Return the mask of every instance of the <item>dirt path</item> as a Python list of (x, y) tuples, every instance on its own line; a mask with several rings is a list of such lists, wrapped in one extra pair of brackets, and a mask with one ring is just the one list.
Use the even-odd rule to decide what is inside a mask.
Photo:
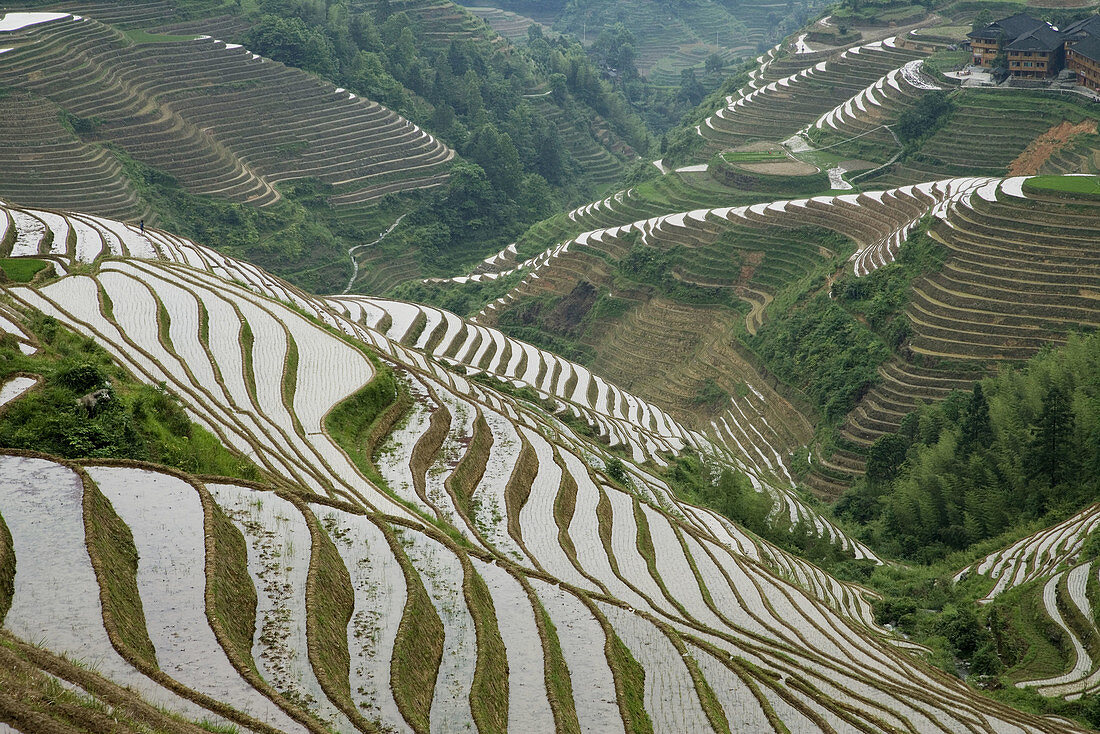
[(373, 246), (377, 244), (394, 230), (405, 217), (407, 213), (398, 217), (389, 228), (382, 232), (377, 240), (367, 243), (356, 245), (348, 249), (347, 253), (351, 261), (353, 268), (353, 272), (346, 286), (341, 295), (347, 294), (353, 285), (358, 275), (359, 266), (354, 254), (355, 251), (363, 247)]
[(1008, 172), (1008, 176), (1034, 175), (1038, 173), (1041, 166), (1055, 153), (1062, 149), (1076, 136), (1082, 134), (1095, 133), (1097, 124), (1095, 120), (1087, 120), (1075, 125), (1065, 121), (1052, 127), (1033, 141), (1028, 146), (1010, 165)]

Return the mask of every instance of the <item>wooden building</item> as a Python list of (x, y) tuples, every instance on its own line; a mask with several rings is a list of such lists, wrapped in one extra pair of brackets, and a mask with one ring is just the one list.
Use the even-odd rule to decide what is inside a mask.
[(1064, 63), (1064, 41), (1062, 35), (1046, 24), (1023, 34), (1005, 45), (1009, 72), (1013, 75), (1026, 78), (1037, 78), (1049, 76), (1061, 70)]
[(1094, 36), (1089, 36), (1071, 44), (1067, 41), (1066, 50), (1066, 67), (1075, 72), (1078, 84), (1094, 91), (1100, 91), (1100, 37)]
[(993, 69), (1001, 51), (1018, 38), (1042, 28), (1051, 29), (1048, 24), (1025, 13), (1019, 13), (1007, 18), (993, 22), (985, 27), (967, 34), (971, 41), (972, 61), (974, 65)]

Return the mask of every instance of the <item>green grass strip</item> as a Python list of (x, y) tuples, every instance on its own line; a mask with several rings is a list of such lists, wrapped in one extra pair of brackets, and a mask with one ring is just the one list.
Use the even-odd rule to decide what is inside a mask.
[(633, 501), (634, 515), (637, 529), (636, 538), (636, 547), (639, 553), (645, 560), (649, 573), (669, 602), (686, 618), (691, 618), (691, 616), (679, 600), (669, 592), (657, 569), (656, 554), (649, 527), (648, 520), (639, 500), (635, 497)]
[(549, 701), (555, 721), (555, 730), (564, 734), (580, 734), (581, 730), (575, 707), (570, 674), (562, 652), (556, 628), (538, 598), (525, 582), (521, 581), (524, 585), (531, 600), (535, 615), (536, 625), (543, 640), (544, 664), (544, 677)]
[(257, 594), (247, 567), (247, 545), (242, 533), (212, 500), (209, 504), (211, 510), (209, 534), (212, 540), (212, 552), (208, 558), (211, 599), (208, 612), (221, 625), (225, 639), (221, 642), (230, 644), (241, 658), (255, 670), (252, 650), (256, 618)]
[(253, 637), (255, 630), (257, 599), (255, 588), (247, 567), (247, 545), (243, 535), (217, 504), (204, 486), (194, 483), (203, 504), (206, 554), (206, 611), (211, 628), (230, 661), (244, 679), (258, 691), (269, 698), (285, 712), (315, 734), (324, 734), (325, 728), (311, 713), (297, 706), (273, 688), (260, 674), (252, 656)]
[(251, 399), (255, 406), (259, 404), (255, 379), (253, 354), (254, 342), (254, 336), (250, 324), (241, 316), (242, 327), (240, 334), (240, 343), (243, 359), (244, 379)]
[(404, 573), (407, 591), (406, 605), (396, 635), (390, 666), (392, 691), (399, 711), (417, 734), (428, 734), (430, 727), (430, 711), (443, 650), (444, 628), (418, 573), (390, 528), (381, 526), (389, 544)]
[(30, 283), (39, 272), (50, 266), (46, 261), (30, 258), (2, 258), (0, 262), (0, 270), (12, 281), (20, 283)]
[(509, 700), (508, 662), (506, 648), (500, 634), (495, 609), (490, 591), (481, 577), (473, 568), (468, 559), (462, 556), (465, 573), (463, 588), (466, 601), (474, 621), (477, 643), (477, 657), (470, 697), (471, 710), (475, 723), (480, 734), (502, 734), (507, 731)]
[(1023, 190), (1027, 193), (1052, 193), (1077, 195), (1085, 199), (1100, 199), (1100, 176), (1072, 176), (1044, 175), (1030, 178), (1023, 183)]
[(312, 545), (306, 589), (308, 659), (324, 692), (359, 729), (369, 732), (376, 731), (376, 727), (364, 718), (352, 701), (350, 685), (350, 657), (348, 645), (347, 628), (354, 612), (354, 590), (350, 575), (331, 538), (305, 503), (295, 500), (310, 529)]
[(432, 501), (428, 498), (426, 488), (426, 473), (434, 461), (447, 437), (451, 422), (451, 413), (445, 405), (441, 404), (430, 416), (429, 425), (414, 446), (410, 456), (409, 464), (415, 491), (422, 501), (438, 513), (438, 509)]
[[(0, 718), (26, 731), (46, 732), (55, 730), (41, 724), (55, 718), (66, 724), (61, 731), (113, 731), (164, 732), (174, 734), (194, 734), (196, 728), (177, 715), (164, 713), (143, 700), (135, 693), (80, 665), (42, 648), (33, 646), (4, 632), (0, 634), (0, 691), (9, 698), (0, 707)], [(64, 681), (74, 684), (77, 688), (66, 688)]]
[(729, 724), (721, 704), (699, 667), (697, 661), (676, 630), (669, 625), (663, 623), (658, 625), (675, 647), (686, 665), (703, 709), (706, 714), (711, 725), (717, 732), (730, 733)]
[(561, 471), (561, 479), (554, 503), (553, 512), (558, 531), (558, 541), (566, 555), (573, 563), (576, 568), (583, 573), (578, 560), (575, 546), (568, 532), (568, 528), (575, 513), (578, 490), (577, 482), (557, 452), (555, 452), (555, 460)]
[(615, 633), (610, 624), (600, 615), (600, 621), (604, 624), (607, 637), (605, 651), (616, 681), (616, 686), (619, 691), (619, 706), (627, 731), (633, 734), (652, 734), (653, 730), (652, 723), (644, 707), (645, 671), (633, 656), (629, 649)]
[(423, 310), (419, 310), (408, 330), (402, 339), (401, 343), (408, 346), (415, 344), (417, 340), (423, 332), (427, 323), (427, 316)]
[(305, 431), (300, 424), (294, 405), (299, 359), (299, 352), (295, 341), (287, 330), (286, 334), (287, 350), (284, 365), (284, 371), (282, 381), (282, 398), (296, 431), (301, 435), (305, 436)]
[(522, 508), (530, 495), (532, 484), (538, 472), (538, 462), (537, 453), (526, 440), (521, 437), (522, 447), (514, 469), (505, 488), (505, 496), (507, 516), (508, 533), (523, 547), (522, 532), (519, 519)]
[(101, 310), (106, 318), (112, 322), (116, 321), (113, 310), (113, 302), (112, 300), (101, 283), (98, 283), (98, 295)]
[(167, 349), (171, 350), (173, 349), (170, 336), (171, 319), (168, 310), (164, 304), (150, 288), (150, 293), (156, 301), (157, 305), (158, 334), (159, 340)]
[(473, 426), (472, 438), (460, 462), (446, 481), (461, 511), (468, 516), (473, 493), (485, 472), (494, 440), (492, 432), (480, 409)]
[(16, 561), (12, 537), (8, 528), (0, 514), (0, 626), (11, 606), (14, 594), (14, 581), (16, 569)]
[(155, 649), (148, 635), (143, 609), (136, 578), (139, 557), (129, 528), (115, 512), (112, 505), (91, 479), (84, 475), (84, 514), (86, 541), (100, 588), (100, 595), (105, 625), (109, 632), (113, 629), (118, 642), (125, 648), (127, 653), (149, 668), (157, 668)]
[(412, 401), (403, 385), (399, 384), (392, 369), (375, 362), (375, 378), (333, 408), (325, 418), (325, 429), (365, 475), (373, 481), (381, 482), (381, 478), (372, 461), (375, 450), (396, 423), (411, 407)]

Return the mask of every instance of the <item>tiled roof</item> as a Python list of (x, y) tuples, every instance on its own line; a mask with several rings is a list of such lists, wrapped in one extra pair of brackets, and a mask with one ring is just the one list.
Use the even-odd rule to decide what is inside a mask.
[(1100, 37), (1093, 36), (1089, 36), (1077, 42), (1070, 47), (1073, 53), (1079, 55), (1096, 62), (1100, 63)]
[(1075, 38), (1082, 38), (1088, 36), (1100, 36), (1100, 15), (1092, 15), (1084, 19), (1075, 22), (1062, 29), (1062, 36), (1068, 40)]
[(1025, 13), (1018, 14), (996, 21), (983, 28), (966, 35), (973, 39), (998, 39), (1003, 37), (1007, 40), (1016, 38), (1024, 34), (1042, 27), (1050, 28), (1045, 22), (1037, 19)]
[(1062, 45), (1063, 41), (1061, 34), (1047, 26), (1043, 26), (1023, 34), (1018, 37), (1006, 46), (1007, 51), (1042, 51), (1051, 52), (1056, 50)]

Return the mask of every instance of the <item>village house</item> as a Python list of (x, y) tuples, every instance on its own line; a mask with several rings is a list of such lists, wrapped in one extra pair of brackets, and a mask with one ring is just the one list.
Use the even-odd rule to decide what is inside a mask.
[(991, 69), (1002, 68), (1014, 76), (1024, 78), (1042, 78), (1055, 75), (1065, 67), (1075, 72), (1078, 83), (1094, 90), (1100, 89), (1100, 16), (1091, 16), (1059, 30), (1048, 23), (1024, 13), (1018, 13), (969, 33), (973, 65)]
[(971, 40), (972, 60), (974, 65), (986, 68), (994, 68), (999, 54), (1005, 47), (1020, 38), (1043, 28), (1051, 29), (1048, 24), (1025, 13), (1020, 13), (994, 22), (982, 28), (967, 34)]
[(1075, 72), (1078, 84), (1094, 91), (1100, 91), (1100, 38), (1091, 36), (1075, 43), (1071, 46), (1067, 44), (1066, 53), (1066, 66)]
[(1094, 15), (1066, 27), (1062, 32), (1065, 43), (1065, 67), (1075, 72), (1077, 83), (1094, 91), (1100, 91), (1100, 16)]
[(1009, 72), (1013, 75), (1028, 78), (1046, 77), (1062, 69), (1064, 61), (1064, 40), (1060, 33), (1043, 23), (1043, 25), (1016, 38), (1005, 46)]

